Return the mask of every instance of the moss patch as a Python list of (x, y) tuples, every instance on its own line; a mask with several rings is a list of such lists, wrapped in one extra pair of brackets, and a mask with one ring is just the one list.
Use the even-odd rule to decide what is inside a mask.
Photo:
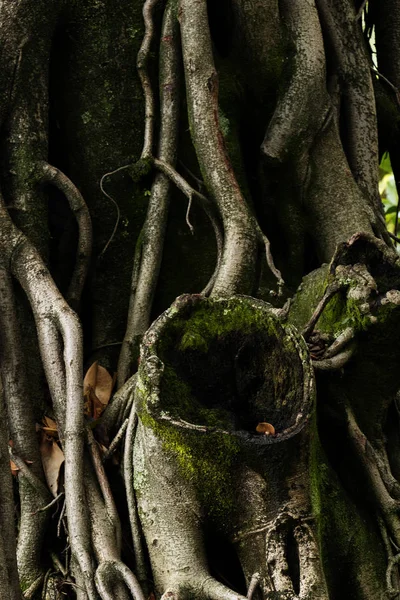
[(371, 515), (357, 506), (345, 492), (336, 474), (330, 466), (320, 443), (316, 429), (316, 423), (314, 423), (314, 433), (310, 459), (311, 495), (313, 513), (317, 521), (318, 536), (325, 575), (332, 598), (362, 600), (379, 597), (384, 585), (386, 565), (384, 552), (375, 519), (371, 519)]
[(237, 440), (231, 436), (215, 432), (201, 434), (197, 432), (183, 431), (171, 425), (158, 422), (144, 410), (140, 415), (144, 427), (150, 427), (159, 438), (163, 440), (165, 450), (170, 453), (177, 459), (182, 476), (194, 485), (202, 506), (210, 518), (215, 520), (222, 529), (229, 526), (229, 517), (234, 507), (234, 499), (232, 480), (234, 476), (239, 447)]

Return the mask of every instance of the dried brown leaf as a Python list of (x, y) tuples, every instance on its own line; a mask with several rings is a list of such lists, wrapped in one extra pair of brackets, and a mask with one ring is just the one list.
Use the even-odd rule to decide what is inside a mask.
[(113, 379), (106, 369), (99, 364), (97, 370), (97, 375), (95, 389), (95, 393), (100, 402), (105, 406), (107, 405), (110, 399), (113, 387)]
[(105, 408), (105, 405), (102, 404), (96, 395), (93, 389), (89, 388), (88, 392), (84, 395), (84, 414), (92, 420), (97, 420), (101, 415)]
[(58, 483), (61, 467), (64, 462), (64, 453), (55, 441), (45, 433), (42, 433), (39, 447), (44, 471), (48, 486), (53, 496), (56, 497), (58, 492)]
[(13, 476), (17, 476), (19, 469), (15, 463), (11, 460), (10, 459), (10, 464), (11, 472)]
[(84, 376), (83, 388), (84, 396), (88, 392), (90, 388), (95, 389), (97, 374), (98, 362), (96, 361), (91, 365), (86, 373), (85, 378)]
[(38, 427), (49, 436), (57, 440), (59, 439), (58, 429), (57, 428), (57, 424), (54, 420), (47, 416), (45, 416), (42, 420), (42, 424)]
[(110, 399), (114, 383), (114, 380), (105, 368), (100, 365), (95, 361), (88, 370), (84, 379), (84, 397), (85, 407), (84, 409), (85, 415), (94, 420), (98, 419), (107, 405)]

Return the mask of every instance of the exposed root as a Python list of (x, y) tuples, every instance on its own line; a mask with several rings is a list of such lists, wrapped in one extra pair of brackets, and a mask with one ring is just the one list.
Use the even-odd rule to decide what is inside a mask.
[(308, 323), (304, 328), (302, 332), (304, 339), (308, 340), (318, 320), (329, 301), (339, 290), (342, 286), (338, 282), (334, 282), (334, 283), (328, 286), (324, 293)]
[(333, 47), (337, 70), (340, 76), (341, 88), (344, 100), (344, 112), (346, 120), (347, 148), (347, 157), (354, 177), (371, 209), (375, 223), (379, 231), (385, 234), (386, 228), (382, 226), (381, 221), (377, 216), (383, 214), (381, 201), (378, 188), (378, 141), (375, 100), (370, 69), (370, 63), (362, 38), (362, 32), (356, 20), (353, 1), (348, 0), (316, 0), (323, 28), (329, 40)]
[(374, 503), (376, 510), (382, 515), (391, 537), (398, 547), (400, 544), (400, 522), (398, 516), (400, 508), (400, 502), (391, 497), (383, 482), (376, 460), (374, 451), (369, 441), (359, 428), (352, 409), (347, 399), (344, 405), (347, 419), (349, 436), (364, 473), (368, 480)]
[(145, 585), (148, 578), (146, 563), (143, 545), (143, 538), (138, 513), (134, 484), (133, 451), (136, 430), (138, 418), (137, 415), (137, 407), (134, 400), (131, 410), (125, 442), (124, 455), (124, 479), (128, 508), (132, 537), (136, 571), (141, 584)]
[(104, 187), (104, 183), (105, 179), (117, 173), (126, 169), (130, 168), (131, 164), (127, 164), (129, 165), (124, 165), (112, 171), (106, 173), (102, 176), (99, 184), (102, 192), (112, 203), (115, 207), (116, 211), (116, 219), (114, 227), (112, 232), (110, 236), (98, 257), (100, 259), (104, 255), (113, 239), (117, 230), (120, 220), (120, 209), (118, 203), (105, 191)]
[(9, 465), (9, 455), (7, 446), (8, 432), (6, 426), (6, 413), (4, 403), (3, 392), (0, 385), (0, 539), (1, 545), (0, 568), (0, 583), (2, 587), (2, 592), (11, 600), (19, 600), (20, 594), (18, 573), (16, 555), (16, 534), (14, 522), (14, 503), (11, 476)]
[(267, 130), (261, 149), (269, 159), (282, 162), (291, 156), (302, 156), (307, 152), (321, 128), (330, 110), (330, 101), (326, 88), (326, 73), (324, 45), (318, 14), (314, 2), (306, 1), (294, 2), (290, 0), (284, 0), (279, 3), (281, 14), (295, 48), (295, 55), (291, 67), (291, 76), (288, 88), (283, 92)]
[(79, 321), (58, 290), (38, 253), (25, 236), (15, 227), (2, 204), (0, 208), (1, 235), (0, 239), (3, 261), (10, 265), (11, 271), (23, 288), (32, 307), (38, 332), (40, 352), (51, 392), (65, 456), (65, 480), (66, 502), (70, 537), (72, 549), (80, 564), (84, 577), (89, 598), (95, 600), (95, 593), (91, 555), (88, 547), (89, 535), (86, 511), (84, 502), (83, 471), (83, 434), (82, 385), (83, 380), (82, 365), (82, 335)]
[[(9, 430), (5, 438), (12, 440), (14, 450), (18, 455), (32, 463), (29, 469), (22, 460), (22, 469), (18, 478), (20, 490), (21, 508), (17, 553), (20, 572), (28, 586), (36, 580), (40, 571), (41, 549), (47, 518), (43, 515), (32, 515), (49, 499), (49, 492), (45, 485), (36, 432), (32, 398), (27, 379), (21, 341), (20, 325), (18, 321), (13, 293), (14, 291), (10, 274), (0, 266), (0, 324), (1, 376)], [(39, 482), (39, 487), (32, 485), (27, 477)], [(11, 526), (13, 521), (12, 517), (7, 526)], [(9, 541), (9, 548), (14, 545)], [(7, 511), (5, 506), (5, 516)]]
[(96, 586), (101, 596), (102, 600), (114, 600), (115, 596), (112, 592), (113, 584), (115, 585), (116, 578), (120, 578), (124, 582), (131, 593), (134, 600), (146, 600), (146, 599), (135, 577), (129, 569), (122, 562), (116, 561), (104, 561), (98, 568), (96, 572)]
[(103, 463), (107, 461), (114, 454), (118, 447), (122, 442), (125, 436), (129, 421), (129, 419), (125, 419), (123, 423), (115, 436), (112, 440), (108, 448), (103, 457)]
[(41, 183), (51, 183), (56, 187), (64, 194), (77, 221), (79, 234), (75, 265), (74, 270), (67, 294), (66, 298), (72, 307), (76, 310), (79, 306), (80, 300), (87, 275), (91, 258), (92, 246), (92, 230), (90, 214), (83, 198), (79, 191), (69, 178), (58, 169), (46, 163), (40, 163), (38, 166), (38, 171)]
[(206, 2), (196, 2), (192, 0), (181, 0), (179, 14), (188, 108), (192, 139), (203, 176), (207, 187), (217, 206), (223, 222), (224, 232), (224, 245), (221, 263), (212, 292), (213, 295), (230, 295), (236, 293), (248, 293), (253, 289), (255, 274), (254, 268), (257, 251), (257, 235), (252, 217), (241, 192), (228, 157), (220, 128), (218, 112), (218, 77), (215, 69), (208, 21)]
[(153, 11), (160, 0), (146, 0), (143, 7), (143, 15), (145, 27), (145, 32), (142, 43), (137, 56), (137, 68), (141, 81), (145, 102), (145, 125), (144, 142), (141, 156), (142, 160), (153, 155), (154, 134), (154, 129), (155, 107), (153, 91), (148, 70), (148, 66), (149, 56), (154, 33)]
[(250, 581), (246, 598), (249, 600), (252, 600), (254, 593), (256, 590), (259, 584), (260, 580), (260, 574), (258, 573), (254, 573)]
[(98, 482), (100, 486), (105, 504), (108, 516), (113, 526), (116, 539), (116, 543), (118, 552), (121, 552), (122, 539), (121, 528), (121, 524), (106, 474), (104, 470), (103, 462), (99, 450), (97, 443), (90, 428), (86, 427), (86, 432), (89, 450), (95, 472), (96, 472)]
[[(122, 385), (132, 373), (132, 356), (135, 345), (149, 326), (152, 304), (161, 264), (169, 205), (169, 182), (170, 172), (175, 173), (173, 166), (176, 161), (178, 139), (180, 74), (179, 62), (180, 58), (177, 35), (178, 31), (174, 5), (170, 0), (165, 10), (160, 51), (160, 108), (161, 118), (158, 151), (158, 159), (153, 159), (152, 151), (153, 141), (153, 116), (148, 119), (148, 113), (153, 112), (153, 94), (149, 78), (144, 64), (140, 70), (146, 103), (146, 121), (145, 140), (142, 155), (162, 171), (160, 164), (164, 169), (164, 174), (158, 174), (153, 182), (146, 220), (141, 233), (134, 261), (127, 325), (118, 365), (118, 386)], [(144, 8), (146, 23), (146, 35), (142, 48), (147, 48), (151, 41), (152, 29), (151, 12), (156, 2), (146, 1)]]

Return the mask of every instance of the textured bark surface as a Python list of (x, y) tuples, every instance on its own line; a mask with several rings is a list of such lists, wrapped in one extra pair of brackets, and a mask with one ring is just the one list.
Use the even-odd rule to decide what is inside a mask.
[[(76, 598), (80, 600), (147, 599), (366, 600), (398, 596), (400, 587), (400, 452), (399, 403), (400, 263), (385, 224), (378, 188), (378, 159), (388, 150), (396, 178), (399, 182), (399, 0), (363, 3), (359, 0), (149, 0), (134, 2), (106, 0), (0, 1), (0, 139), (2, 154), (0, 169), (0, 587), (5, 600)], [(64, 456), (63, 466), (50, 486), (46, 448)], [(90, 367), (99, 375), (89, 384), (83, 377)], [(377, 69), (373, 61), (372, 32), (376, 40)]]

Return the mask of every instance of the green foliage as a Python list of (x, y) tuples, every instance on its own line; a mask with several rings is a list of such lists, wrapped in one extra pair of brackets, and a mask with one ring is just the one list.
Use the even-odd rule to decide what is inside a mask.
[(384, 208), (387, 226), (390, 232), (395, 233), (395, 224), (397, 212), (398, 200), (398, 194), (396, 188), (395, 181), (391, 166), (389, 153), (385, 153), (380, 165), (380, 178), (379, 189)]

